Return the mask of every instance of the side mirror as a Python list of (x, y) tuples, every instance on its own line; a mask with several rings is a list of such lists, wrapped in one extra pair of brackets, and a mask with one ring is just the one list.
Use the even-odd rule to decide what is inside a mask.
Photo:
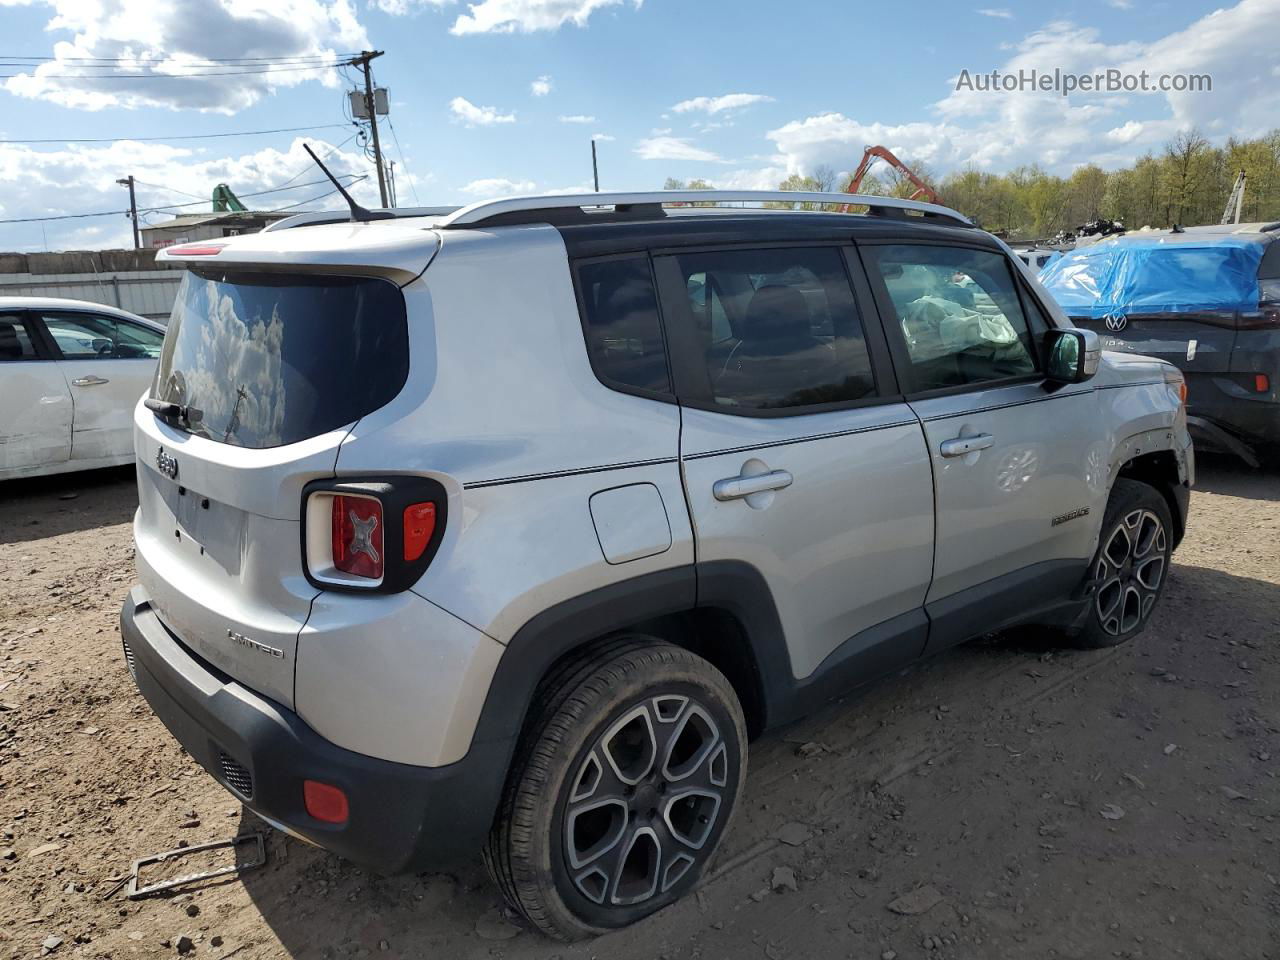
[(1088, 380), (1096, 374), (1101, 356), (1101, 347), (1097, 334), (1090, 330), (1054, 328), (1046, 333), (1047, 379), (1055, 383), (1080, 383)]

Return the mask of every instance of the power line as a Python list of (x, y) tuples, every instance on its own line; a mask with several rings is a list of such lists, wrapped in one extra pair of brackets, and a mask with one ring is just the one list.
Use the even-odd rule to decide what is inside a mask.
[[(311, 66), (286, 67), (259, 69), (248, 69), (240, 71), (172, 74), (168, 73), (144, 73), (124, 74), (116, 73), (95, 75), (89, 74), (35, 74), (33, 79), (85, 80), (94, 81), (136, 79), (156, 79), (163, 80), (198, 79), (224, 77), (234, 77), (263, 74), (312, 71), (333, 69), (340, 65), (337, 61)], [(0, 74), (0, 79), (9, 79), (33, 76), (30, 74)]]
[[(338, 193), (339, 191), (335, 189), (331, 189), (323, 194), (301, 201), (281, 207), (275, 208), (271, 211), (276, 213), (295, 208), (299, 206), (319, 200)], [(368, 179), (368, 175), (342, 175), (345, 176), (354, 176), (346, 186), (351, 186), (357, 183)]]
[[(37, 217), (0, 219), (0, 224), (39, 222), (124, 215), (128, 211), (115, 210), (102, 212), (56, 215)], [(262, 196), (329, 182), (325, 180), (316, 180), (290, 186), (283, 186), (238, 195), (242, 198)], [(137, 208), (139, 214), (161, 212), (210, 203), (209, 199), (187, 203)], [(350, 179), (352, 183), (368, 177), (366, 175), (341, 174), (338, 179)]]
[[(391, 130), (398, 154), (400, 157), (402, 168), (408, 173), (402, 149), (395, 128), (388, 114), (387, 121), (388, 127)], [(417, 194), (416, 189), (415, 178), (409, 173), (409, 183), (414, 197), (415, 205), (422, 206)]]
[(204, 202), (205, 198), (199, 195), (194, 194), (168, 186), (139, 180), (135, 178), (135, 183), (155, 189), (166, 191), (189, 197), (199, 201)]
[[(0, 54), (0, 64), (21, 61), (71, 63), (131, 64), (153, 62), (162, 63), (175, 61), (175, 56), (169, 55), (150, 57), (64, 57), (8, 55)], [(330, 61), (335, 59), (348, 60), (357, 54), (313, 54), (283, 57), (235, 58), (199, 57), (193, 59), (204, 63), (233, 65), (242, 63), (250, 65), (257, 64), (274, 64), (325, 61)]]
[(127, 140), (135, 142), (150, 142), (184, 140), (197, 140), (296, 132), (333, 128), (345, 128), (347, 124), (330, 123), (296, 127), (209, 134), (139, 137), (79, 138), (11, 139), (0, 139), (0, 144), (42, 144), (65, 143), (93, 143), (116, 142)]

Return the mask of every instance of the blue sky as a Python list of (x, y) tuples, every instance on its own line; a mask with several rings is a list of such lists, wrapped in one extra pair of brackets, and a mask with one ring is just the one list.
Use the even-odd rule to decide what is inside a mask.
[[(133, 173), (142, 206), (194, 201), (224, 180), (241, 194), (294, 185), (252, 203), (267, 208), (299, 203), (322, 193), (300, 147), (304, 139), (332, 152), (334, 170), (367, 177), (373, 170), (341, 127), (263, 136), (140, 142), (129, 139), (341, 123), (345, 78), (327, 69), (200, 79), (64, 80), (84, 57), (145, 58), (120, 72), (171, 70), (174, 61), (234, 57), (324, 57), (370, 47), (387, 51), (375, 64), (377, 81), (390, 89), (396, 141), (384, 127), (384, 145), (398, 165), (400, 203), (459, 203), (510, 192), (559, 191), (590, 185), (590, 138), (599, 136), (602, 188), (658, 189), (666, 177), (700, 177), (725, 187), (764, 187), (822, 164), (847, 172), (870, 143), (882, 143), (940, 173), (970, 165), (999, 172), (1029, 162), (1063, 173), (1086, 161), (1114, 167), (1162, 144), (1179, 129), (1194, 125), (1213, 140), (1260, 134), (1280, 123), (1280, 61), (1274, 55), (1280, 0), (1244, 0), (1218, 9), (1213, 3), (1094, 0), (1050, 4), (954, 3), (877, 4), (735, 2), (708, 0), (166, 0), (0, 0), (4, 55), (58, 58), (40, 67), (0, 66), (0, 139), (111, 138), (93, 145), (0, 143), (0, 220), (122, 209), (125, 193), (114, 180)], [(1023, 67), (1084, 73), (1107, 68), (1212, 74), (1209, 93), (1085, 94), (955, 92), (956, 75)], [(128, 221), (117, 217), (0, 225), (0, 250), (63, 249), (128, 245)], [(371, 175), (355, 187), (363, 201), (377, 201)]]

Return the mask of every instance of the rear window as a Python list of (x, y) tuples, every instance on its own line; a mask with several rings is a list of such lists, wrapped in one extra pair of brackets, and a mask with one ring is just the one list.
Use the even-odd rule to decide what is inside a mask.
[(297, 442), (348, 424), (386, 404), (400, 392), (408, 375), (408, 350), (405, 305), (398, 287), (382, 279), (333, 277), (313, 278), (242, 275), (192, 271), (185, 274), (168, 328), (157, 372), (155, 396), (191, 408), (189, 418), (176, 426), (208, 439), (248, 448), (267, 448)]

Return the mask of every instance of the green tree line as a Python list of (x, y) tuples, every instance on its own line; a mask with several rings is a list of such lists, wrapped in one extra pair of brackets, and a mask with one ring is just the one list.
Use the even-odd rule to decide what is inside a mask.
[[(1121, 220), (1128, 229), (1219, 223), (1238, 173), (1243, 170), (1247, 178), (1241, 222), (1280, 222), (1280, 128), (1254, 140), (1231, 139), (1216, 147), (1195, 130), (1180, 132), (1158, 152), (1148, 152), (1128, 167), (1107, 171), (1092, 163), (1080, 166), (1067, 177), (1052, 175), (1033, 163), (999, 174), (968, 168), (937, 177), (927, 164), (904, 158), (904, 162), (939, 194), (943, 202), (979, 222), (984, 228), (1020, 240), (1051, 238), (1060, 231), (1072, 231), (1091, 220)], [(859, 192), (874, 195), (909, 197), (914, 185), (883, 164), (864, 179)], [(821, 166), (805, 177), (794, 173), (779, 184), (779, 189), (803, 191), (842, 190), (847, 177)], [(709, 182), (667, 180), (666, 189), (711, 189)], [(807, 204), (777, 206), (812, 207)]]

